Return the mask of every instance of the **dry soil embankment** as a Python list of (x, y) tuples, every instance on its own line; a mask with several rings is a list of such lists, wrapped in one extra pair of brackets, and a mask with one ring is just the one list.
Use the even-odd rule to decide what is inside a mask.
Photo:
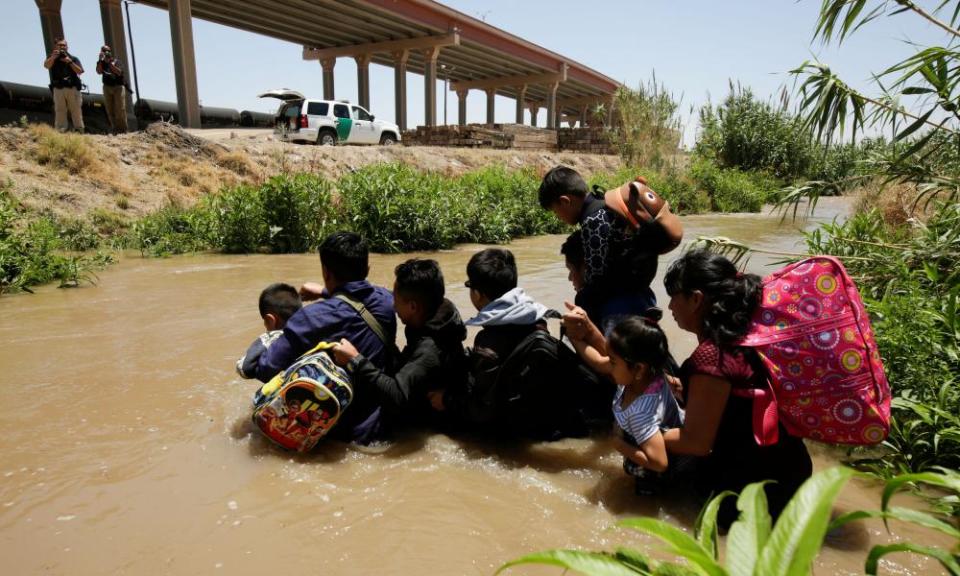
[(118, 136), (56, 134), (47, 126), (0, 127), (0, 182), (10, 182), (10, 192), (27, 208), (72, 218), (106, 211), (124, 219), (134, 219), (171, 201), (188, 205), (204, 194), (243, 182), (254, 184), (281, 172), (318, 172), (333, 179), (354, 168), (382, 162), (398, 162), (454, 176), (489, 165), (503, 165), (509, 169), (530, 168), (542, 172), (562, 162), (587, 174), (615, 171), (620, 163), (616, 156), (562, 152), (394, 146), (353, 146), (321, 147), (277, 142), (268, 130), (221, 130), (185, 131), (173, 125), (153, 124), (144, 131)]

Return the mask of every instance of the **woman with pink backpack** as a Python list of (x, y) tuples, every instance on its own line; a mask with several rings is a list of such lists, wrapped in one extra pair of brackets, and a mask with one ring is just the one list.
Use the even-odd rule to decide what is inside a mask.
[[(752, 316), (760, 303), (761, 277), (740, 272), (728, 259), (704, 249), (688, 252), (671, 264), (663, 281), (671, 299), (669, 308), (680, 328), (696, 334), (700, 344), (681, 367), (686, 414), (684, 427), (667, 430), (663, 435), (668, 453), (702, 456), (696, 475), (696, 486), (704, 497), (727, 490), (739, 493), (747, 484), (770, 479), (765, 489), (771, 515), (776, 518), (797, 489), (812, 474), (812, 463), (803, 441), (780, 425), (776, 442), (761, 446), (755, 438), (752, 391), (767, 389), (767, 373), (755, 350), (738, 345), (750, 327)], [(727, 498), (718, 519), (726, 527), (736, 519), (735, 499)]]

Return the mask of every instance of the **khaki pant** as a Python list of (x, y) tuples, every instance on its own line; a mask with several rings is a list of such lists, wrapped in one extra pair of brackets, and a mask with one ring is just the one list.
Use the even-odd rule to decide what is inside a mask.
[(115, 132), (127, 132), (126, 94), (124, 86), (112, 86), (104, 85), (103, 90), (107, 115), (111, 128)]
[(69, 127), (67, 119), (68, 111), (75, 130), (83, 131), (84, 125), (81, 109), (82, 98), (79, 90), (75, 88), (54, 88), (53, 91), (55, 114), (55, 129), (62, 131), (66, 131)]

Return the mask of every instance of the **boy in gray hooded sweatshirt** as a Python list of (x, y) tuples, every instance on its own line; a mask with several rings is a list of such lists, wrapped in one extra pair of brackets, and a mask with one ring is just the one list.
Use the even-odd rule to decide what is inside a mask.
[(502, 364), (525, 338), (537, 330), (547, 331), (546, 318), (559, 318), (559, 314), (527, 296), (517, 285), (517, 269), (513, 254), (506, 249), (490, 248), (477, 253), (468, 261), (466, 286), (470, 291), (471, 301), (479, 313), (466, 321), (466, 325), (483, 327), (476, 336), (469, 357), (469, 377), (465, 387), (452, 387), (429, 394), (434, 409), (448, 412), (452, 420), (473, 425), (492, 425), (497, 419), (497, 381)]

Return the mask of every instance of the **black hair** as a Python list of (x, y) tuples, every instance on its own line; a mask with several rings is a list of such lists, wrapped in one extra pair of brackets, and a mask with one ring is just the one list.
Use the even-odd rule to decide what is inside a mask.
[(341, 231), (329, 235), (319, 247), (319, 252), (321, 263), (325, 269), (335, 277), (337, 281), (343, 283), (362, 280), (366, 278), (368, 271), (368, 248), (366, 242), (358, 235), (351, 232)]
[(275, 314), (285, 322), (295, 313), (302, 308), (302, 303), (298, 291), (291, 285), (284, 283), (275, 283), (266, 287), (261, 293), (259, 299), (259, 310), (261, 317), (265, 317), (269, 313)]
[(655, 373), (662, 373), (670, 362), (670, 355), (666, 335), (657, 323), (650, 319), (639, 316), (629, 316), (617, 324), (609, 334), (608, 341), (611, 350), (623, 359), (627, 364), (632, 365), (643, 363), (649, 365)]
[(582, 198), (586, 197), (588, 190), (587, 184), (579, 173), (571, 168), (563, 166), (556, 166), (544, 176), (538, 191), (538, 200), (541, 207), (548, 210), (552, 205), (558, 201), (560, 196), (565, 195)]
[(698, 289), (704, 295), (706, 306), (702, 328), (704, 335), (722, 347), (732, 346), (746, 334), (753, 313), (759, 303), (761, 291), (761, 278), (754, 274), (739, 273), (736, 266), (728, 259), (705, 248), (697, 248), (689, 251), (671, 264), (665, 275), (664, 282), (667, 293), (672, 296), (679, 293), (689, 294)]
[(566, 260), (575, 266), (583, 265), (585, 261), (585, 255), (582, 235), (579, 230), (570, 234), (564, 242), (561, 247), (560, 253), (564, 256)]
[(405, 296), (423, 305), (429, 315), (435, 313), (442, 303), (445, 293), (444, 279), (437, 261), (430, 259), (410, 259), (395, 267), (396, 290)]
[(497, 248), (488, 248), (473, 255), (467, 264), (467, 275), (471, 288), (476, 290), (491, 300), (498, 298), (517, 286), (517, 271), (514, 256), (509, 250)]

